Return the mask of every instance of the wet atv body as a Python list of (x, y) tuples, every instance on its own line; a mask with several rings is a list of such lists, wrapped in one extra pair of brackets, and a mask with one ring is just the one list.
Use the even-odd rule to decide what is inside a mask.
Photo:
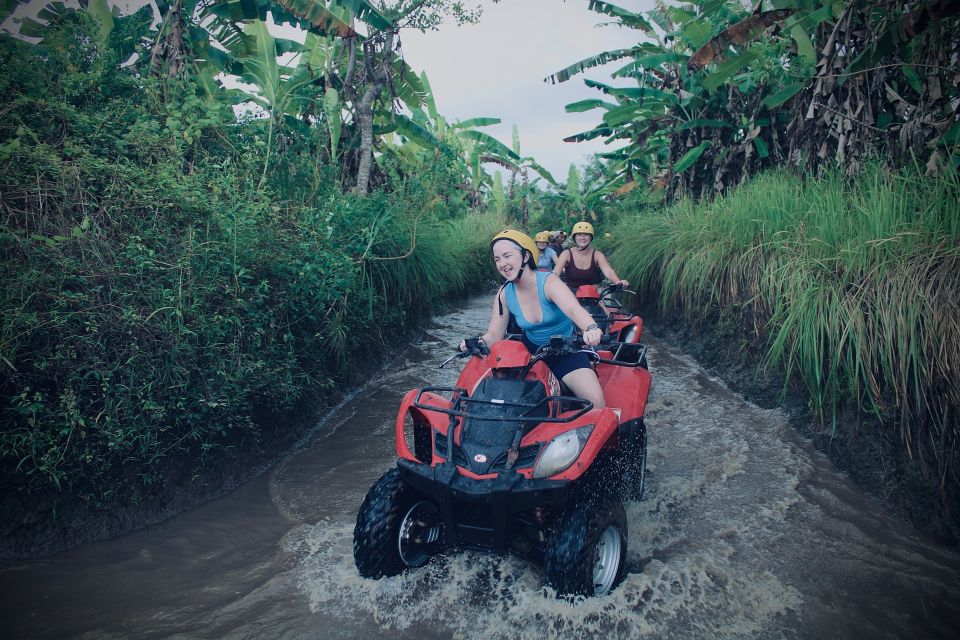
[(373, 485), (361, 507), (354, 534), (354, 557), (361, 576), (382, 577), (424, 564), (432, 554), (460, 547), (515, 553), (543, 565), (548, 583), (560, 593), (592, 595), (608, 591), (622, 577), (626, 552), (627, 530), (622, 500), (641, 498), (645, 480), (646, 432), (643, 417), (651, 380), (649, 372), (638, 363), (644, 354), (635, 354), (632, 362), (613, 359), (616, 342), (595, 353), (595, 365), (608, 407), (597, 410), (589, 401), (562, 394), (560, 384), (541, 359), (545, 354), (580, 348), (573, 339), (555, 338), (550, 346), (532, 357), (521, 343), (509, 339), (497, 343), (487, 353), (472, 343), (472, 356), (453, 387), (432, 387), (410, 390), (403, 399), (396, 422), (397, 465)]
[[(642, 347), (640, 342), (643, 326), (642, 318), (626, 310), (616, 295), (625, 290), (618, 284), (612, 284), (600, 289), (593, 285), (580, 285), (574, 293), (580, 303), (591, 315), (601, 330), (613, 341), (621, 344), (614, 347), (613, 359), (631, 360), (639, 353)], [(647, 368), (645, 357), (641, 366)]]

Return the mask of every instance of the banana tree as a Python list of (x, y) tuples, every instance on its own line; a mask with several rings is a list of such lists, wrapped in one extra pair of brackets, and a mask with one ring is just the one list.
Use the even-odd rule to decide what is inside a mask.
[(601, 64), (626, 58), (630, 62), (613, 74), (615, 78), (635, 80), (636, 86), (614, 87), (586, 80), (587, 85), (601, 90), (606, 97), (567, 105), (568, 111), (602, 110), (602, 123), (591, 130), (566, 138), (569, 142), (597, 138), (629, 141), (625, 148), (602, 156), (609, 166), (611, 194), (623, 194), (643, 180), (653, 189), (664, 188), (670, 197), (677, 194), (708, 195), (740, 182), (764, 167), (790, 162), (815, 169), (838, 161), (854, 172), (862, 159), (888, 145), (887, 154), (902, 162), (913, 155), (928, 155), (930, 173), (939, 171), (949, 155), (959, 165), (955, 151), (960, 128), (956, 123), (957, 90), (950, 79), (955, 68), (950, 48), (936, 43), (957, 42), (959, 3), (955, 1), (886, 0), (875, 7), (849, 0), (774, 0), (756, 3), (751, 12), (738, 2), (718, 0), (659, 6), (641, 16), (605, 2), (590, 2), (590, 9), (616, 18), (622, 25), (638, 29), (647, 40), (631, 48), (605, 52), (576, 63), (545, 79), (557, 83)]
[[(746, 12), (739, 3), (719, 1), (686, 8), (662, 5), (642, 16), (608, 3), (592, 2), (589, 8), (616, 18), (624, 25), (640, 30), (646, 40), (629, 49), (606, 52), (579, 62), (548, 77), (547, 82), (561, 82), (592, 67), (623, 58), (629, 63), (613, 73), (613, 78), (633, 80), (635, 86), (616, 87), (586, 79), (585, 84), (602, 92), (605, 98), (581, 101), (567, 106), (568, 112), (602, 110), (602, 122), (592, 130), (566, 138), (570, 142), (602, 137), (609, 141), (628, 140), (627, 147), (604, 156), (611, 178), (605, 188), (610, 194), (624, 194), (644, 180), (653, 189), (666, 187), (671, 194), (683, 192), (701, 196), (744, 178), (748, 173), (768, 164), (770, 145), (760, 134), (776, 123), (758, 99), (771, 81), (777, 82), (775, 65), (744, 70), (752, 61), (780, 59), (790, 42), (784, 39), (741, 51), (736, 51), (776, 19), (786, 18), (790, 12), (762, 16), (748, 29), (744, 20)], [(697, 71), (709, 62), (696, 53), (705, 47), (714, 52), (715, 59), (732, 52), (730, 58), (703, 73)], [(724, 30), (731, 21), (740, 26), (730, 32)]]
[[(75, 8), (66, 6), (62, 1), (48, 3), (37, 12), (37, 19), (28, 17), (20, 20), (19, 32), (24, 36), (36, 38), (42, 38), (46, 24), (63, 16)], [(114, 16), (106, 0), (80, 0), (80, 9), (88, 13), (98, 26), (97, 38), (102, 44), (106, 42), (114, 26)], [(27, 4), (29, 0), (5, 0), (0, 7), (0, 20), (4, 19), (15, 9), (18, 4)]]
[[(548, 172), (531, 159), (521, 157), (517, 149), (512, 149), (479, 128), (500, 124), (500, 119), (488, 117), (477, 117), (451, 123), (438, 112), (434, 96), (427, 75), (423, 73), (418, 77), (422, 100), (421, 106), (409, 107), (410, 115), (396, 114), (392, 116), (389, 131), (395, 131), (404, 138), (399, 148), (406, 149), (415, 147), (429, 154), (438, 149), (460, 155), (462, 159), (462, 173), (471, 202), (475, 205), (480, 205), (481, 192), (493, 188), (493, 177), (483, 170), (483, 164), (494, 163), (514, 173), (534, 165), (548, 176)], [(400, 151), (409, 157), (409, 151)]]

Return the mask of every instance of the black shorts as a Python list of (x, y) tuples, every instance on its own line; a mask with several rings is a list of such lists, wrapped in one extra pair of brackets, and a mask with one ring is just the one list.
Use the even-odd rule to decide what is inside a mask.
[[(583, 352), (577, 352), (546, 356), (543, 360), (558, 379), (562, 380), (564, 376), (579, 369), (592, 368), (589, 356)], [(540, 347), (528, 339), (524, 332), (521, 338), (522, 342), (531, 354), (535, 353)]]

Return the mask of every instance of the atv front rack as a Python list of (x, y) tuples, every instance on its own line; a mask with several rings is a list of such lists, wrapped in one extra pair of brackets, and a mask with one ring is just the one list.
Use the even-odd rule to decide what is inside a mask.
[[(592, 409), (594, 405), (591, 401), (571, 396), (548, 396), (536, 403), (526, 403), (501, 400), (481, 400), (470, 398), (465, 389), (457, 387), (434, 386), (421, 388), (412, 405), (419, 409), (433, 411), (456, 417), (468, 418), (472, 420), (535, 423), (568, 423), (577, 419)], [(495, 416), (472, 414), (461, 408), (461, 403), (470, 404), (482, 404), (490, 406), (526, 408), (528, 413), (548, 402), (550, 409), (548, 416), (529, 416), (525, 415)], [(450, 394), (454, 404), (452, 408), (426, 403), (421, 400), (424, 393)], [(564, 404), (580, 407), (571, 415), (559, 417), (560, 408)]]

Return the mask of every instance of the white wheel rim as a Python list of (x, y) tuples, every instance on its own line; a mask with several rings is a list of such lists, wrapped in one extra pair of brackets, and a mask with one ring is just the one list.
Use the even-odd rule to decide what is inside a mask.
[[(437, 520), (438, 511), (435, 505), (428, 501), (422, 500), (415, 503), (410, 507), (401, 521), (398, 532), (397, 541), (399, 556), (407, 567), (418, 567), (426, 564), (433, 552), (433, 548), (438, 540), (440, 524)], [(426, 537), (426, 541), (413, 539), (421, 535)], [(424, 523), (430, 525), (425, 528)]]
[(597, 543), (593, 573), (594, 595), (601, 595), (607, 593), (613, 586), (619, 571), (622, 553), (622, 539), (618, 528), (610, 524), (602, 533)]

